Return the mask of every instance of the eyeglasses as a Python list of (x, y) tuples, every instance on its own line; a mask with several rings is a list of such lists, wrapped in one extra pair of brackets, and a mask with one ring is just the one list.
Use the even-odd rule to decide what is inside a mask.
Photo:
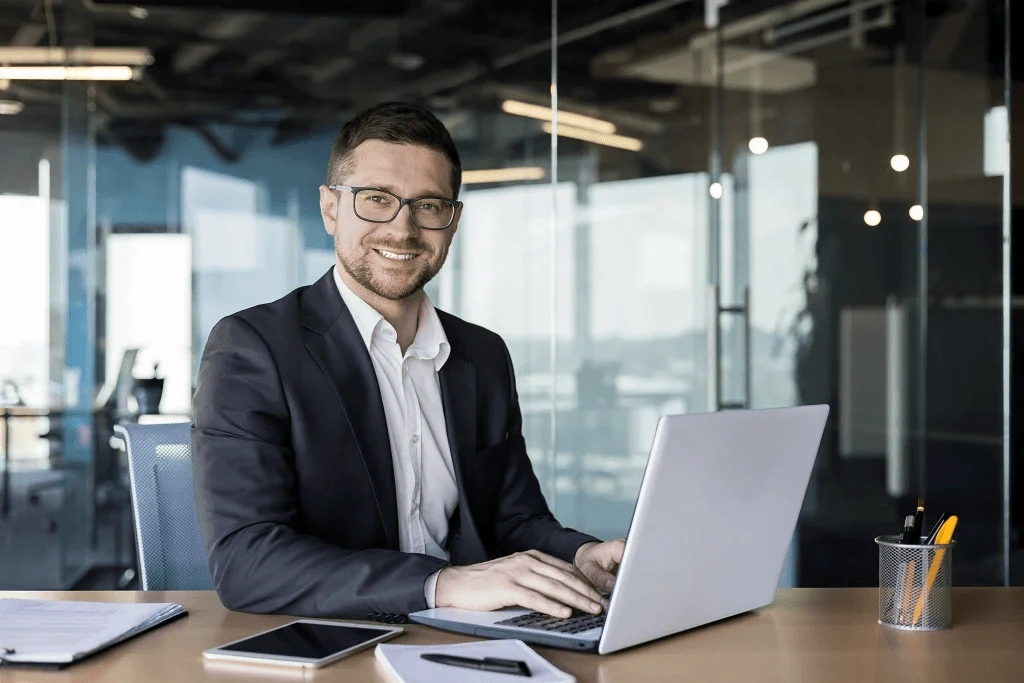
[(327, 189), (351, 192), (353, 196), (353, 206), (356, 216), (365, 221), (377, 223), (387, 223), (393, 221), (404, 206), (409, 205), (412, 222), (419, 228), (430, 230), (444, 230), (451, 226), (457, 209), (463, 203), (445, 198), (428, 196), (411, 199), (403, 198), (383, 189), (370, 187), (355, 187), (340, 185), (330, 185)]

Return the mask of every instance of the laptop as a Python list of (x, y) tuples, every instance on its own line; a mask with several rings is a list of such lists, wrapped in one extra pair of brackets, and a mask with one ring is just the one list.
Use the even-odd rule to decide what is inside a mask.
[(773, 600), (829, 412), (827, 404), (792, 408), (662, 416), (659, 420), (615, 584), (606, 612), (598, 616), (582, 613), (563, 620), (520, 608), (487, 612), (435, 607), (408, 615), (411, 622), (474, 636), (518, 639), (538, 645), (606, 654), (770, 605)]

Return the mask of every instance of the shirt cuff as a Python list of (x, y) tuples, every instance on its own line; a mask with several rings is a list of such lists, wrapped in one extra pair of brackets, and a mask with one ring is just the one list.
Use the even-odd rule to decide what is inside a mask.
[(426, 600), (427, 608), (431, 609), (435, 607), (435, 601), (436, 585), (440, 569), (429, 576), (424, 583), (424, 595)]

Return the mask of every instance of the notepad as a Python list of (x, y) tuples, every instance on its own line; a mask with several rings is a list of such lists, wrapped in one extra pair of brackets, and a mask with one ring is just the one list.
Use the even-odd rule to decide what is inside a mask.
[[(427, 646), (380, 644), (376, 646), (376, 658), (394, 680), (403, 683), (575, 683), (575, 677), (555, 667), (520, 640), (489, 640), (489, 641)], [(530, 677), (480, 671), (435, 663), (422, 659), (419, 655), (428, 653), (448, 654), (472, 658), (490, 657), (526, 661), (531, 673)]]
[(69, 664), (187, 613), (180, 605), (172, 603), (138, 603), (38, 600), (3, 598), (0, 602), (0, 663), (18, 664), (63, 665)]

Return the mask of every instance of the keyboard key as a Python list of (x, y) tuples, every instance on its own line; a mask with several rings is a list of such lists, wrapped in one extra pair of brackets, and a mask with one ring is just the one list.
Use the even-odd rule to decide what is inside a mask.
[(567, 619), (558, 618), (536, 612), (532, 612), (495, 623), (499, 624), (555, 632), (573, 634), (587, 631), (604, 625), (604, 614), (597, 615), (581, 612), (577, 612), (571, 617)]

